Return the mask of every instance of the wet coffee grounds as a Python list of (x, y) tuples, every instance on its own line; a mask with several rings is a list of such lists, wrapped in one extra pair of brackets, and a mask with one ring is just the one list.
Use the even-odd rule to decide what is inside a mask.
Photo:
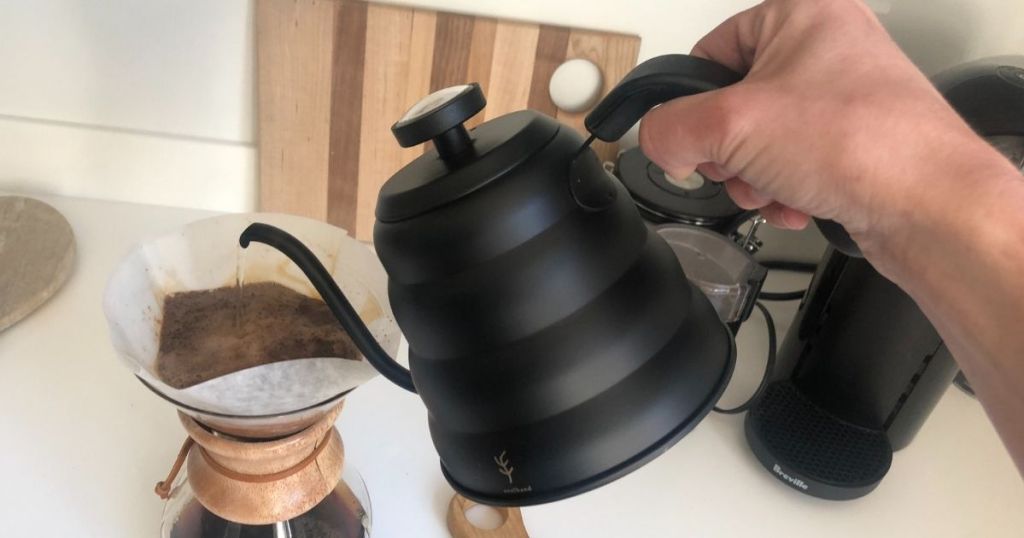
[(159, 377), (170, 386), (180, 389), (254, 366), (300, 358), (323, 357), (338, 357), (358, 360), (362, 357), (322, 300), (309, 297), (276, 283), (265, 282), (213, 289), (175, 293), (165, 298), (164, 309), (156, 367)]

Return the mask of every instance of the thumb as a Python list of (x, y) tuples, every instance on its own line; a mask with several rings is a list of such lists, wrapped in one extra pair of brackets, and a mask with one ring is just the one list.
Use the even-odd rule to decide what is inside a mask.
[(639, 141), (645, 155), (673, 177), (685, 177), (690, 174), (700, 165), (706, 163), (716, 163), (719, 177), (711, 178), (717, 180), (738, 175), (739, 170), (732, 153), (739, 140), (745, 133), (750, 122), (744, 111), (750, 107), (737, 97), (736, 86), (679, 98), (668, 102), (647, 113), (641, 123)]

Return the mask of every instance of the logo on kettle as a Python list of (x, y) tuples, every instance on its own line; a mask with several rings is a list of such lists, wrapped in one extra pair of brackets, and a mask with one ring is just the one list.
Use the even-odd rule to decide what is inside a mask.
[(510, 461), (507, 457), (506, 451), (503, 451), (499, 456), (492, 458), (497, 465), (500, 473), (508, 478), (509, 484), (513, 484), (512, 474), (515, 468), (510, 466)]

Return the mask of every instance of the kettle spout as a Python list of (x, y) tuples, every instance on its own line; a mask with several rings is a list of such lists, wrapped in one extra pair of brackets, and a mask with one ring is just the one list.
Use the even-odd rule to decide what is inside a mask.
[(242, 248), (247, 248), (251, 242), (263, 243), (279, 251), (294, 262), (306, 276), (357, 347), (371, 365), (386, 378), (397, 385), (411, 392), (416, 392), (410, 372), (385, 352), (364, 323), (324, 266), (306, 246), (292, 235), (276, 227), (261, 223), (253, 223), (243, 231), (239, 238), (239, 243)]

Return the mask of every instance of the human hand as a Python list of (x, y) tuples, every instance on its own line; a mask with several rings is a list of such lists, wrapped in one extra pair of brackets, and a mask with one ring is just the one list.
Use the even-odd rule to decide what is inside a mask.
[(719, 90), (674, 100), (648, 113), (641, 126), (640, 141), (645, 154), (674, 177), (686, 177), (695, 167), (712, 180), (721, 181), (739, 207), (759, 210), (774, 225), (786, 228), (804, 228), (810, 215), (842, 223), (869, 257), (883, 240), (896, 238), (906, 216), (923, 204), (939, 205), (948, 201), (951, 185), (992, 162), (1005, 161), (970, 130), (887, 34), (875, 16), (860, 0), (769, 0), (729, 19), (696, 44), (692, 54), (713, 60), (747, 75), (742, 82)]

